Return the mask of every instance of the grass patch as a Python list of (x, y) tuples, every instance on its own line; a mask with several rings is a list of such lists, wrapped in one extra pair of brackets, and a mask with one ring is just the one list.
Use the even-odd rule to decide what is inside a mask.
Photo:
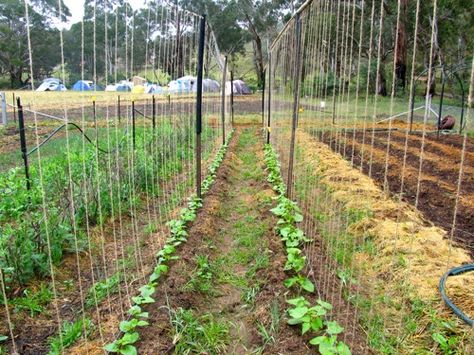
[(85, 320), (81, 319), (74, 322), (64, 322), (61, 328), (61, 337), (58, 335), (54, 337), (50, 338), (49, 342), (50, 346), (50, 350), (48, 355), (59, 355), (64, 353), (64, 349), (68, 348), (84, 335), (86, 336), (91, 333), (93, 329), (93, 325), (92, 321), (86, 318)]
[(229, 325), (222, 321), (216, 320), (212, 314), (205, 314), (199, 317), (195, 316), (192, 311), (180, 308), (172, 314), (171, 322), (173, 327), (173, 337), (175, 345), (175, 354), (191, 354), (195, 353), (200, 354), (211, 354), (224, 353), (230, 341)]

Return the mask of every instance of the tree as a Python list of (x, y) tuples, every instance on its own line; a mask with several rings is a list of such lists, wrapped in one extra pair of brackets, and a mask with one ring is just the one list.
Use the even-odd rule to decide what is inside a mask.
[[(15, 0), (5, 0), (0, 3), (0, 67), (2, 72), (8, 74), (11, 88), (21, 87), (30, 82), (31, 78), (29, 59), (30, 50), (28, 44), (25, 9), (23, 2)], [(70, 15), (68, 8), (63, 4), (61, 18), (57, 1), (51, 0), (32, 0), (28, 7), (31, 42), (31, 52), (33, 63), (33, 76), (37, 78), (49, 75), (60, 61), (60, 50), (58, 50), (59, 32), (54, 26), (55, 21), (64, 20)]]
[(271, 39), (271, 35), (268, 31), (275, 31), (284, 20), (288, 18), (286, 15), (289, 8), (294, 7), (294, 1), (280, 0), (259, 0), (255, 1), (245, 0), (233, 0), (236, 8), (239, 12), (239, 19), (248, 31), (252, 39), (255, 70), (256, 70), (259, 88), (264, 80), (265, 57), (264, 54), (263, 42), (265, 38)]

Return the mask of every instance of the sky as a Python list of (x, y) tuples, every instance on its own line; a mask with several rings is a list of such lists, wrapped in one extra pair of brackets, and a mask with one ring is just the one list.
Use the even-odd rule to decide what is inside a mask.
[[(68, 28), (73, 24), (82, 20), (83, 13), (84, 11), (83, 10), (84, 0), (64, 0), (64, 2), (69, 9), (72, 15), (66, 27), (68, 27)], [(131, 8), (136, 9), (144, 6), (146, 0), (129, 0), (128, 3), (133, 7)]]

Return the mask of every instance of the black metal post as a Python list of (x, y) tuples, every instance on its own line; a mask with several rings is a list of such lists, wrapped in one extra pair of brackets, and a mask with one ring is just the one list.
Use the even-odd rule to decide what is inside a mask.
[(18, 118), (19, 128), (20, 140), (20, 144), (22, 156), (24, 162), (26, 185), (27, 190), (31, 190), (31, 185), (29, 171), (29, 167), (27, 151), (27, 147), (25, 131), (24, 117), (20, 97), (17, 98)]
[(156, 104), (155, 97), (153, 94), (152, 99), (152, 119), (153, 133), (155, 133), (156, 127)]
[(92, 101), (93, 109), (93, 114), (94, 124), (96, 121), (96, 101), (94, 100)]
[(267, 132), (266, 143), (270, 145), (271, 115), (271, 92), (272, 86), (271, 88), (272, 82), (272, 58), (271, 49), (268, 54), (268, 93), (267, 120)]
[(121, 121), (121, 102), (120, 95), (118, 95), (117, 112), (118, 120), (120, 124)]
[(298, 108), (299, 104), (300, 88), (300, 75), (301, 68), (300, 64), (301, 50), (301, 22), (300, 15), (301, 14), (297, 13), (295, 19), (295, 35), (296, 39), (294, 75), (294, 90), (293, 107), (292, 126), (290, 146), (289, 159), (287, 182), (287, 197), (291, 199), (292, 197), (293, 172), (294, 160), (294, 155), (296, 135), (296, 129), (298, 121), (298, 116), (299, 112)]
[(265, 101), (266, 77), (266, 68), (264, 71), (262, 86), (262, 100), (261, 104), (262, 118), (262, 128), (264, 125), (265, 119)]
[(136, 101), (132, 100), (132, 143), (133, 149), (135, 152), (136, 144), (136, 132), (135, 115), (135, 102)]
[(230, 84), (231, 90), (230, 96), (231, 102), (231, 120), (232, 126), (234, 123), (234, 96), (233, 83), (234, 79), (233, 75), (233, 71), (230, 72), (231, 78)]
[(225, 92), (226, 81), (227, 67), (227, 56), (225, 56), (224, 62), (224, 66), (222, 79), (221, 94), (221, 111), (222, 131), (222, 143), (224, 146), (225, 142)]
[[(464, 122), (464, 109), (465, 95), (463, 87), (462, 89), (461, 106), (461, 116), (460, 121), (459, 134), (462, 134), (463, 130)], [(462, 83), (461, 84), (462, 86)]]
[(13, 112), (14, 121), (16, 121), (17, 117), (16, 112), (16, 103), (15, 94), (13, 91), (12, 96)]
[(204, 14), (201, 18), (200, 23), (199, 43), (198, 52), (197, 79), (196, 107), (196, 177), (196, 189), (197, 197), (202, 198), (201, 186), (201, 182), (202, 178), (201, 173), (201, 144), (202, 122), (202, 93), (203, 73), (204, 51), (205, 41), (206, 21), (206, 17)]

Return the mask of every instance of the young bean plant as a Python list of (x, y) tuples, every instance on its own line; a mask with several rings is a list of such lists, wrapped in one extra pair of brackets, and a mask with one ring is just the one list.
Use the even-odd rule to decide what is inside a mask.
[[(299, 292), (304, 291), (314, 293), (315, 285), (305, 276), (301, 273), (306, 263), (306, 258), (300, 248), (304, 243), (311, 242), (298, 227), (297, 223), (303, 222), (303, 216), (296, 202), (292, 201), (285, 196), (285, 185), (281, 176), (279, 163), (277, 155), (271, 146), (267, 144), (264, 151), (268, 175), (267, 180), (273, 185), (273, 189), (278, 195), (277, 199), (278, 205), (270, 211), (278, 218), (276, 229), (286, 249), (287, 259), (283, 270), (295, 274), (283, 282), (287, 288), (297, 287)], [(310, 340), (310, 344), (317, 346), (320, 353), (324, 355), (334, 354), (347, 355), (351, 354), (349, 347), (344, 342), (337, 340), (337, 335), (343, 332), (343, 328), (335, 321), (330, 321), (326, 319), (327, 312), (332, 310), (332, 305), (320, 299), (313, 306), (303, 295), (286, 301), (293, 307), (288, 309), (289, 320), (288, 325), (301, 325), (302, 335), (312, 331), (315, 336)]]

